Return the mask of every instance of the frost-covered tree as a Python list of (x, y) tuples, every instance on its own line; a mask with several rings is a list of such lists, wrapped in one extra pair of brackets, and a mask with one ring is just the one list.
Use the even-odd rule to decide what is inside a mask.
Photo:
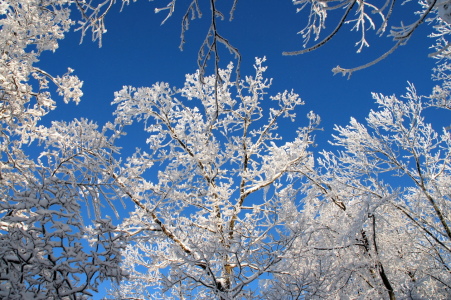
[[(120, 132), (110, 131), (108, 125), (100, 131), (94, 123), (83, 120), (76, 120), (70, 123), (56, 122), (46, 128), (40, 124), (40, 119), (57, 106), (51, 94), (49, 83), (54, 84), (58, 94), (66, 101), (80, 101), (82, 81), (70, 74), (72, 70), (62, 76), (54, 76), (35, 66), (41, 53), (48, 50), (55, 51), (59, 41), (75, 22), (70, 17), (72, 7), (82, 14), (79, 25), (85, 34), (89, 27), (93, 29), (94, 38), (100, 38), (97, 31), (101, 28), (103, 7), (111, 1), (92, 7), (81, 1), (16, 1), (1, 1), (0, 6), (0, 208), (0, 299), (81, 299), (92, 295), (101, 280), (108, 277), (120, 278), (121, 273), (117, 266), (120, 260), (119, 250), (122, 246), (122, 235), (114, 232), (115, 228), (108, 219), (100, 219), (99, 206), (101, 199), (112, 200), (118, 189), (108, 188), (117, 180), (113, 175), (115, 160), (113, 156), (117, 149), (112, 144)], [(87, 228), (81, 214), (83, 201), (87, 204), (87, 211), (94, 209), (97, 226)]]
[[(347, 127), (337, 126), (333, 144), (339, 148), (338, 152), (323, 152), (316, 169), (306, 174), (310, 181), (307, 193), (304, 218), (310, 218), (314, 223), (312, 233), (296, 242), (295, 253), (303, 253), (307, 260), (317, 260), (316, 265), (323, 269), (315, 295), (321, 298), (350, 297), (398, 299), (448, 298), (451, 291), (451, 277), (449, 272), (451, 265), (451, 198), (451, 136), (449, 130), (438, 128), (425, 121), (423, 114), (430, 104), (415, 93), (414, 87), (410, 86), (404, 100), (394, 96), (372, 95), (380, 107), (369, 114), (366, 126), (353, 119)], [(289, 281), (282, 276), (274, 281), (271, 289), (282, 290), (279, 282)], [(309, 249), (309, 256), (301, 249)]]
[[(1, 232), (0, 249), (0, 294), (3, 299), (83, 299), (93, 294), (100, 282), (106, 278), (121, 279), (122, 273), (119, 268), (120, 250), (123, 246), (123, 235), (117, 232), (110, 219), (100, 218), (100, 203), (104, 200), (111, 202), (120, 191), (115, 184), (118, 177), (114, 173), (114, 167), (117, 163), (113, 156), (116, 148), (111, 145), (112, 138), (105, 138), (106, 127), (100, 132), (96, 125), (85, 120), (69, 122), (54, 122), (50, 128), (40, 126), (28, 133), (28, 139), (40, 144), (36, 148), (41, 150), (36, 158), (26, 155), (21, 147), (21, 141), (14, 136), (3, 134), (1, 176), (0, 228)], [(81, 212), (95, 211), (95, 227), (87, 227)], [(4, 127), (2, 133), (9, 132)]]
[[(202, 84), (198, 74), (187, 75), (184, 88), (174, 89), (164, 82), (143, 88), (126, 87), (115, 95), (117, 121), (121, 123), (142, 122), (148, 134), (149, 153), (138, 151), (126, 164), (129, 180), (120, 182), (137, 207), (119, 228), (131, 237), (124, 253), (123, 266), (130, 276), (116, 290), (116, 297), (139, 299), (150, 297), (212, 299), (262, 298), (258, 285), (259, 281), (287, 271), (279, 265), (304, 229), (298, 207), (298, 174), (313, 162), (307, 149), (312, 141), (312, 132), (320, 119), (312, 113), (308, 114), (308, 126), (297, 129), (295, 138), (287, 143), (277, 133), (278, 123), (283, 118), (293, 121), (295, 117), (294, 110), (303, 103), (297, 94), (287, 91), (267, 97), (271, 81), (264, 78), (263, 59), (257, 59), (255, 65), (256, 75), (244, 78), (237, 86), (231, 78), (232, 66), (220, 71), (220, 84), (213, 76), (205, 77)], [(157, 177), (144, 179), (144, 174), (150, 166), (156, 168)]]

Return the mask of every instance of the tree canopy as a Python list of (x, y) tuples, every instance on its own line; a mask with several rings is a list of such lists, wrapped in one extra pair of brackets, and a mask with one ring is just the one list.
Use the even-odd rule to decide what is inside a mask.
[[(316, 148), (315, 137), (322, 129), (320, 115), (302, 108), (305, 103), (294, 90), (276, 90), (267, 75), (266, 57), (244, 62), (239, 45), (219, 26), (226, 17), (232, 22), (240, 8), (240, 1), (193, 0), (183, 4), (175, 0), (155, 4), (155, 13), (166, 13), (162, 23), (170, 22), (181, 8), (181, 49), (197, 19), (208, 13), (205, 37), (200, 39), (196, 72), (174, 75), (185, 79), (181, 88), (161, 81), (147, 86), (125, 85), (113, 95), (114, 112), (104, 125), (83, 117), (72, 120), (46, 120), (61, 102), (81, 102), (83, 82), (70, 67), (64, 75), (55, 75), (38, 62), (45, 51), (56, 51), (60, 42), (74, 29), (82, 42), (88, 36), (102, 46), (112, 8), (121, 5), (115, 1), (9, 0), (0, 3), (0, 187), (0, 298), (5, 299), (87, 299), (99, 297), (118, 299), (343, 299), (447, 298), (451, 293), (451, 129), (437, 119), (426, 117), (431, 112), (450, 113), (449, 56), (450, 0), (435, 0), (406, 3), (346, 0), (292, 0), (293, 10), (297, 10), (306, 26), (300, 29), (302, 50), (283, 52), (287, 55), (300, 55), (320, 48), (346, 28), (358, 32), (357, 53), (369, 46), (368, 29), (378, 36), (387, 35), (393, 38), (393, 47), (360, 66), (332, 70), (349, 76), (362, 68), (370, 68), (409, 41), (421, 26), (428, 26), (432, 43), (430, 56), (438, 61), (431, 71), (430, 93), (422, 96), (410, 82), (403, 96), (372, 93), (376, 106), (362, 122), (352, 116), (348, 125), (336, 125), (328, 148)], [(139, 129), (144, 133), (135, 150), (124, 149), (124, 136)], [(98, 289), (103, 282), (112, 282), (107, 295)], [(243, 64), (253, 65), (253, 73), (244, 72)], [(122, 1), (122, 9), (139, 4)]]

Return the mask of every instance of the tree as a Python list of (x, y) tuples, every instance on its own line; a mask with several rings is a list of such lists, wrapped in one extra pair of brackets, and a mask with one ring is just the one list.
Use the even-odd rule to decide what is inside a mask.
[[(261, 294), (253, 287), (260, 278), (283, 272), (279, 263), (292, 246), (293, 242), (303, 229), (297, 210), (296, 173), (312, 163), (310, 154), (307, 149), (312, 140), (312, 133), (320, 118), (309, 112), (309, 126), (298, 129), (296, 138), (291, 142), (284, 142), (276, 132), (280, 118), (288, 118), (294, 122), (294, 109), (303, 103), (297, 94), (286, 91), (267, 98), (266, 94), (272, 82), (262, 77), (266, 68), (262, 64), (265, 59), (256, 59), (256, 75), (240, 81), (237, 88), (231, 77), (233, 66), (219, 72), (222, 79), (219, 85), (214, 76), (205, 77), (202, 84), (199, 74), (187, 75), (183, 89), (172, 89), (167, 83), (159, 83), (147, 88), (126, 87), (115, 95), (117, 121), (121, 124), (142, 121), (149, 136), (150, 153), (140, 151), (130, 158), (123, 172), (129, 171), (128, 181), (122, 183), (136, 208), (120, 227), (131, 238), (124, 253), (124, 266), (130, 277), (117, 291), (118, 299), (150, 297), (153, 292), (166, 299), (171, 297), (209, 299), (260, 298)], [(143, 173), (156, 163), (159, 167), (156, 182), (144, 179)], [(263, 102), (271, 101), (266, 111), (261, 108)]]
[[(426, 102), (410, 85), (406, 100), (374, 94), (380, 110), (370, 112), (366, 127), (352, 118), (349, 127), (338, 127), (334, 145), (342, 152), (324, 151), (317, 161), (309, 149), (320, 118), (309, 112), (307, 126), (299, 128), (292, 142), (286, 142), (278, 133), (278, 125), (294, 120), (296, 108), (303, 103), (297, 94), (286, 91), (267, 98), (272, 81), (264, 78), (264, 59), (256, 59), (254, 77), (232, 79), (233, 70), (239, 70), (240, 53), (218, 30), (216, 19), (223, 16), (216, 1), (202, 2), (210, 5), (211, 22), (198, 56), (199, 72), (186, 77), (185, 86), (179, 90), (161, 82), (147, 88), (127, 87), (116, 93), (114, 104), (118, 105), (115, 122), (100, 126), (85, 119), (41, 125), (41, 118), (56, 107), (50, 82), (65, 101), (80, 101), (82, 83), (69, 69), (67, 74), (54, 76), (36, 66), (40, 53), (58, 48), (58, 40), (77, 22), (82, 38), (90, 32), (99, 43), (105, 30), (104, 19), (115, 2), (51, 1), (4, 1), (0, 5), (1, 42), (0, 95), (0, 297), (8, 299), (82, 299), (92, 297), (101, 281), (110, 279), (120, 283), (114, 294), (120, 298), (255, 298), (280, 299), (356, 297), (367, 298), (416, 298), (434, 296), (444, 299), (450, 292), (450, 161), (450, 136), (447, 128), (440, 133), (422, 117), (423, 110), (433, 107), (449, 109), (449, 24), (448, 1), (419, 2), (422, 11), (414, 23), (392, 31), (397, 41), (387, 55), (406, 42), (422, 21), (435, 22), (436, 52), (432, 55), (440, 60), (433, 76), (441, 82)], [(369, 8), (381, 17), (380, 33), (386, 28), (396, 2), (387, 1), (379, 8), (367, 1), (292, 1), (310, 10), (308, 24), (302, 32), (307, 42), (310, 36), (320, 37), (328, 12), (343, 9), (338, 25), (319, 46), (324, 45), (349, 20), (363, 33), (359, 49), (368, 45), (364, 30), (375, 27)], [(118, 141), (130, 124), (141, 121), (148, 136), (149, 151), (138, 151), (126, 160), (121, 159)], [(115, 200), (134, 204), (134, 211), (117, 226), (101, 212), (102, 205), (109, 205), (120, 219)], [(224, 45), (239, 60), (236, 67), (219, 68), (218, 44)], [(201, 16), (199, 1), (193, 0), (182, 18), (182, 43), (191, 18)], [(214, 58), (213, 76), (207, 76), (207, 61)], [(170, 18), (176, 6), (174, 0), (165, 7)], [(93, 226), (83, 216), (83, 211), (90, 212)], [(230, 14), (232, 18), (238, 2), (233, 1)], [(354, 9), (358, 15), (355, 21), (349, 18)], [(347, 75), (355, 70), (336, 69)]]
[[(450, 226), (450, 163), (451, 135), (447, 129), (437, 132), (432, 124), (426, 122), (422, 112), (430, 106), (410, 85), (404, 101), (395, 97), (372, 94), (380, 109), (370, 112), (366, 126), (353, 119), (347, 127), (337, 126), (334, 145), (343, 150), (336, 153), (324, 152), (319, 160), (319, 168), (305, 175), (310, 178), (309, 197), (305, 210), (310, 212), (310, 218), (314, 219), (318, 228), (302, 245), (313, 250), (311, 255), (327, 266), (333, 261), (334, 267), (329, 270), (323, 284), (328, 292), (334, 291), (338, 295), (354, 295), (369, 298), (426, 298), (430, 297), (445, 298), (450, 294), (451, 280), (449, 275), (451, 235)], [(321, 294), (326, 297), (331, 295)]]
[[(113, 144), (117, 136), (116, 132), (107, 137), (108, 125), (99, 131), (94, 123), (84, 120), (76, 120), (70, 123), (55, 122), (49, 128), (38, 124), (42, 117), (55, 108), (55, 103), (49, 91), (49, 81), (56, 85), (58, 94), (67, 102), (80, 100), (82, 82), (70, 71), (62, 76), (54, 76), (35, 66), (42, 51), (57, 49), (59, 41), (74, 23), (70, 18), (70, 6), (77, 4), (85, 23), (80, 27), (84, 32), (91, 27), (95, 38), (99, 38), (97, 31), (102, 23), (101, 8), (106, 2), (92, 8), (83, 2), (61, 1), (31, 1), (5, 1), (1, 3), (0, 62), (0, 200), (0, 298), (5, 299), (82, 299), (92, 295), (100, 281), (108, 277), (120, 279), (122, 274), (118, 267), (123, 238), (115, 229), (110, 220), (100, 218), (99, 207), (101, 197), (111, 201), (115, 196), (103, 192), (115, 182), (111, 169), (115, 161), (113, 154), (118, 151)], [(97, 226), (87, 229), (81, 213), (80, 203), (83, 199), (88, 206), (94, 204)], [(92, 247), (82, 242), (87, 240), (85, 234), (89, 237)], [(115, 189), (110, 187), (108, 193), (114, 193)]]

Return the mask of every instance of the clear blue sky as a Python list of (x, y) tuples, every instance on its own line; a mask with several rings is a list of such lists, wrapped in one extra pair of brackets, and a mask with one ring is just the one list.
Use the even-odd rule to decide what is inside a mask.
[[(326, 45), (313, 52), (297, 56), (281, 56), (283, 51), (301, 49), (302, 37), (296, 33), (305, 25), (305, 14), (297, 14), (290, 0), (280, 1), (261, 0), (257, 1), (239, 1), (234, 20), (218, 22), (218, 30), (243, 54), (242, 75), (252, 75), (254, 57), (267, 56), (267, 76), (274, 78), (273, 93), (289, 89), (299, 93), (306, 103), (297, 114), (302, 122), (306, 113), (312, 110), (320, 115), (325, 131), (318, 136), (319, 141), (328, 139), (334, 124), (346, 125), (352, 115), (361, 121), (374, 106), (370, 92), (403, 94), (408, 80), (416, 85), (420, 93), (429, 94), (433, 84), (429, 78), (435, 61), (427, 56), (432, 39), (426, 37), (431, 28), (425, 24), (419, 28), (407, 45), (398, 49), (395, 53), (373, 67), (354, 73), (350, 79), (331, 73), (334, 66), (352, 67), (371, 61), (391, 47), (391, 38), (375, 38), (374, 32), (369, 32), (371, 47), (358, 54), (354, 45), (359, 39), (359, 33), (349, 32), (350, 26), (345, 26), (339, 34)], [(165, 11), (155, 15), (153, 11), (156, 6), (164, 6), (168, 1), (139, 1), (126, 6), (121, 13), (121, 3), (116, 4), (106, 19), (107, 32), (103, 38), (102, 49), (87, 36), (80, 46), (80, 32), (68, 34), (55, 53), (44, 53), (41, 57), (41, 65), (53, 74), (63, 74), (67, 67), (71, 67), (84, 83), (84, 96), (81, 104), (60, 105), (47, 119), (67, 119), (85, 117), (96, 120), (100, 124), (112, 119), (111, 112), (115, 109), (110, 104), (113, 99), (113, 93), (121, 89), (123, 85), (149, 86), (158, 81), (164, 81), (179, 87), (183, 84), (185, 73), (195, 73), (197, 53), (208, 28), (209, 18), (209, 6), (204, 7), (203, 19), (192, 21), (183, 53), (178, 48), (180, 41), (181, 18), (186, 7), (178, 6), (174, 16), (161, 26), (161, 22), (165, 17)], [(222, 49), (222, 63), (224, 67), (233, 58), (226, 49)], [(409, 6), (399, 14), (404, 18), (413, 16)], [(329, 21), (332, 29), (334, 20)], [(229, 6), (223, 12), (228, 13)]]
[[(358, 55), (354, 44), (359, 40), (359, 33), (349, 32), (350, 26), (344, 27), (338, 35), (323, 47), (311, 53), (297, 56), (282, 56), (283, 51), (301, 49), (302, 37), (296, 34), (305, 24), (305, 14), (297, 14), (290, 0), (278, 1), (271, 0), (247, 1), (238, 1), (234, 21), (218, 22), (218, 29), (242, 54), (242, 75), (253, 75), (254, 57), (267, 56), (268, 77), (274, 78), (272, 92), (276, 93), (288, 89), (298, 92), (306, 103), (298, 112), (299, 126), (306, 123), (305, 115), (312, 110), (321, 116), (324, 132), (317, 132), (318, 150), (328, 147), (326, 141), (330, 139), (334, 124), (345, 126), (352, 116), (363, 122), (370, 109), (376, 108), (371, 97), (371, 92), (402, 95), (408, 82), (415, 83), (420, 94), (429, 94), (433, 85), (430, 79), (434, 60), (427, 57), (432, 40), (427, 37), (431, 28), (424, 23), (414, 34), (408, 45), (400, 48), (395, 53), (373, 67), (356, 73), (349, 79), (340, 75), (333, 76), (331, 69), (337, 65), (345, 67), (354, 67), (372, 60), (390, 48), (392, 44), (391, 38), (374, 38), (374, 32), (369, 32), (371, 45)], [(149, 86), (158, 81), (165, 81), (181, 88), (186, 73), (193, 73), (196, 69), (197, 52), (207, 31), (209, 22), (209, 6), (204, 7), (203, 19), (193, 21), (186, 35), (185, 51), (181, 52), (178, 47), (180, 42), (181, 19), (186, 7), (178, 6), (174, 15), (163, 26), (159, 25), (165, 17), (165, 12), (154, 15), (154, 7), (163, 6), (170, 0), (149, 2), (141, 0), (126, 7), (120, 12), (121, 6), (118, 2), (106, 19), (107, 32), (103, 38), (103, 47), (99, 48), (97, 43), (91, 42), (88, 35), (80, 46), (80, 32), (70, 33), (55, 53), (44, 53), (41, 57), (40, 67), (55, 75), (65, 74), (67, 67), (71, 67), (84, 83), (84, 96), (80, 104), (63, 104), (61, 98), (57, 109), (44, 120), (69, 120), (84, 117), (97, 121), (100, 125), (113, 120), (114, 107), (110, 105), (114, 92), (120, 90), (123, 85)], [(143, 147), (146, 137), (141, 133), (129, 132), (128, 141), (133, 141), (132, 146)], [(411, 3), (393, 18), (414, 17)], [(224, 67), (233, 58), (222, 48), (222, 63)], [(290, 135), (293, 127), (281, 127), (282, 134)], [(228, 13), (229, 6), (223, 12)], [(330, 19), (331, 28), (334, 20)]]

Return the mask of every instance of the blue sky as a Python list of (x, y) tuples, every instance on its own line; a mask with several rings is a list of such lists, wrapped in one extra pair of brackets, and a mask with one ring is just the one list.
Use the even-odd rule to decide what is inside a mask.
[[(352, 115), (362, 120), (374, 106), (370, 92), (403, 94), (408, 81), (416, 85), (420, 93), (428, 94), (432, 86), (430, 75), (435, 60), (427, 57), (432, 40), (428, 37), (430, 27), (425, 24), (419, 28), (407, 45), (398, 49), (395, 53), (376, 65), (356, 73), (349, 79), (340, 75), (333, 75), (331, 69), (336, 66), (352, 67), (371, 61), (391, 47), (391, 38), (375, 38), (374, 32), (369, 32), (371, 47), (358, 54), (354, 45), (359, 39), (359, 33), (349, 31), (351, 26), (345, 26), (342, 31), (326, 45), (313, 52), (296, 56), (281, 56), (283, 51), (301, 49), (302, 39), (297, 33), (305, 24), (305, 14), (297, 13), (290, 1), (278, 1), (260, 0), (256, 1), (239, 1), (234, 20), (218, 22), (218, 30), (243, 54), (242, 75), (252, 75), (254, 57), (267, 56), (268, 77), (274, 78), (273, 89), (274, 93), (288, 89), (299, 93), (306, 104), (299, 111), (299, 120), (303, 120), (306, 113), (312, 110), (320, 115), (325, 131), (318, 138), (328, 139), (334, 124), (346, 125)], [(106, 19), (107, 32), (103, 38), (102, 49), (87, 36), (80, 46), (80, 32), (70, 33), (60, 44), (60, 48), (54, 53), (44, 53), (41, 57), (41, 65), (53, 74), (63, 74), (67, 67), (71, 67), (84, 83), (84, 96), (81, 104), (59, 105), (58, 109), (49, 115), (49, 119), (68, 119), (84, 117), (96, 120), (101, 124), (112, 119), (111, 112), (115, 109), (110, 104), (113, 99), (113, 93), (121, 89), (123, 85), (149, 86), (158, 81), (164, 81), (180, 87), (183, 83), (185, 74), (195, 72), (197, 53), (208, 28), (209, 20), (208, 6), (204, 8), (203, 19), (193, 21), (187, 34), (184, 51), (179, 51), (181, 20), (186, 8), (179, 6), (173, 16), (163, 25), (159, 25), (165, 17), (165, 12), (154, 14), (154, 7), (166, 5), (164, 1), (140, 1), (126, 5), (120, 13), (121, 6), (117, 3)], [(226, 49), (222, 49), (221, 63), (224, 67), (233, 58)], [(402, 18), (413, 17), (412, 11), (404, 11)], [(333, 28), (334, 22), (332, 18), (329, 23)]]
[[(305, 115), (312, 110), (321, 116), (323, 130), (317, 133), (318, 150), (324, 149), (331, 138), (334, 124), (345, 126), (352, 115), (362, 122), (371, 109), (376, 109), (370, 92), (402, 95), (408, 81), (415, 84), (420, 94), (429, 94), (434, 83), (430, 79), (434, 60), (427, 57), (432, 40), (426, 36), (430, 33), (430, 27), (424, 24), (414, 34), (407, 46), (402, 47), (386, 59), (372, 67), (355, 73), (350, 79), (332, 73), (331, 69), (337, 65), (345, 67), (354, 67), (374, 59), (392, 46), (391, 38), (375, 38), (374, 32), (369, 32), (371, 47), (358, 54), (354, 45), (359, 39), (359, 33), (349, 31), (351, 27), (346, 25), (338, 35), (323, 47), (313, 52), (297, 56), (282, 56), (282, 51), (299, 50), (302, 46), (302, 37), (296, 33), (305, 25), (305, 14), (296, 14), (296, 9), (290, 1), (256, 0), (238, 2), (234, 20), (218, 22), (218, 30), (242, 53), (242, 76), (253, 74), (254, 57), (267, 57), (267, 77), (274, 78), (272, 90), (274, 94), (287, 89), (299, 93), (306, 104), (298, 111), (299, 126), (306, 123)], [(100, 125), (113, 120), (113, 93), (126, 85), (139, 86), (149, 86), (158, 81), (165, 81), (181, 88), (185, 74), (194, 72), (197, 68), (197, 52), (207, 32), (209, 23), (209, 6), (204, 7), (204, 17), (199, 20), (193, 20), (187, 33), (184, 51), (179, 50), (181, 22), (186, 7), (178, 6), (175, 13), (164, 25), (160, 25), (166, 13), (154, 14), (154, 8), (166, 5), (169, 0), (150, 2), (142, 0), (122, 8), (118, 2), (106, 19), (107, 32), (103, 38), (102, 49), (87, 36), (80, 46), (80, 32), (70, 32), (55, 53), (43, 53), (39, 66), (54, 75), (64, 74), (70, 66), (84, 83), (84, 96), (80, 104), (63, 104), (61, 98), (57, 109), (48, 115), (44, 121), (59, 120), (70, 120), (84, 117), (97, 121)], [(143, 146), (146, 138), (142, 133), (130, 132), (127, 141), (136, 141), (130, 146)], [(411, 3), (402, 7), (403, 11), (393, 16), (395, 20), (402, 18), (413, 19), (413, 11), (408, 9), (416, 6)], [(223, 48), (220, 60), (224, 68), (233, 57)], [(293, 127), (282, 127), (280, 134), (290, 136)], [(334, 19), (330, 18), (329, 23), (333, 28)], [(228, 13), (229, 6), (223, 12)]]

